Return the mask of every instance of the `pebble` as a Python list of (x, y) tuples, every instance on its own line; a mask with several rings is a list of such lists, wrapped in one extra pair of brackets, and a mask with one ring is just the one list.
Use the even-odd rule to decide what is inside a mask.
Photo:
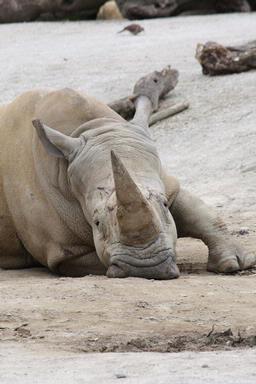
[(249, 228), (247, 227), (241, 227), (239, 230), (239, 234), (241, 235), (245, 235), (249, 234)]
[(128, 377), (124, 374), (116, 374), (116, 376), (115, 374), (116, 378), (120, 379)]

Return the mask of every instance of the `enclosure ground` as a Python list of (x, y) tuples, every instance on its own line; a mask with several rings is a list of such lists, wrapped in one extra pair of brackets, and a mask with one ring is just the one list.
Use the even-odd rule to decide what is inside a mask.
[(209, 350), (238, 348), (256, 345), (255, 298), (255, 287), (256, 275), (252, 273), (240, 276), (220, 276), (205, 273), (197, 274), (182, 274), (181, 279), (170, 281), (157, 281), (134, 278), (120, 279), (109, 279), (105, 277), (63, 278), (51, 275), (46, 269), (1, 272), (0, 277), (1, 302), (0, 331), (1, 341), (13, 341), (43, 345), (64, 350), (86, 352), (111, 352), (144, 351), (170, 352), (188, 350)]

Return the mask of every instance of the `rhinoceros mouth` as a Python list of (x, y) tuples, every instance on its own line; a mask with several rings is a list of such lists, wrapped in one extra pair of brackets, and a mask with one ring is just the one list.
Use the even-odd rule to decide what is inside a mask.
[(174, 260), (174, 256), (169, 256), (173, 254), (172, 253), (171, 247), (158, 252), (156, 256), (148, 256), (141, 258), (135, 257), (128, 254), (116, 254), (112, 256), (110, 260), (110, 264), (118, 264), (123, 263), (129, 266), (138, 268), (139, 267), (156, 267), (164, 262), (169, 258), (173, 258), (171, 259)]
[(142, 259), (137, 258), (133, 256), (120, 254), (112, 256), (110, 265), (107, 271), (107, 276), (112, 278), (135, 277), (141, 277), (149, 279), (157, 279), (162, 280), (173, 279), (179, 277), (179, 271), (177, 266), (175, 262), (175, 258), (172, 256), (171, 249), (165, 249), (159, 253), (155, 256)]

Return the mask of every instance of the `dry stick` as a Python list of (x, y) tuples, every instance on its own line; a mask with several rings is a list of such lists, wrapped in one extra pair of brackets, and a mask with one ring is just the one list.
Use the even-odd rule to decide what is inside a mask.
[(174, 115), (179, 113), (185, 110), (189, 107), (189, 103), (187, 102), (181, 102), (163, 109), (155, 113), (150, 117), (149, 126), (151, 126), (159, 121), (160, 121)]

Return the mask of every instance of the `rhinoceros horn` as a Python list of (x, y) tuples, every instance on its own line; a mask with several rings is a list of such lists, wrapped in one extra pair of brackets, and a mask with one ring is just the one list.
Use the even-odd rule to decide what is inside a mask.
[(111, 150), (111, 159), (116, 191), (117, 205), (117, 217), (120, 230), (121, 239), (124, 243), (131, 244), (129, 243), (135, 244), (144, 243), (154, 239), (159, 233), (158, 227), (154, 218), (153, 212), (147, 201), (123, 164), (118, 156)]

